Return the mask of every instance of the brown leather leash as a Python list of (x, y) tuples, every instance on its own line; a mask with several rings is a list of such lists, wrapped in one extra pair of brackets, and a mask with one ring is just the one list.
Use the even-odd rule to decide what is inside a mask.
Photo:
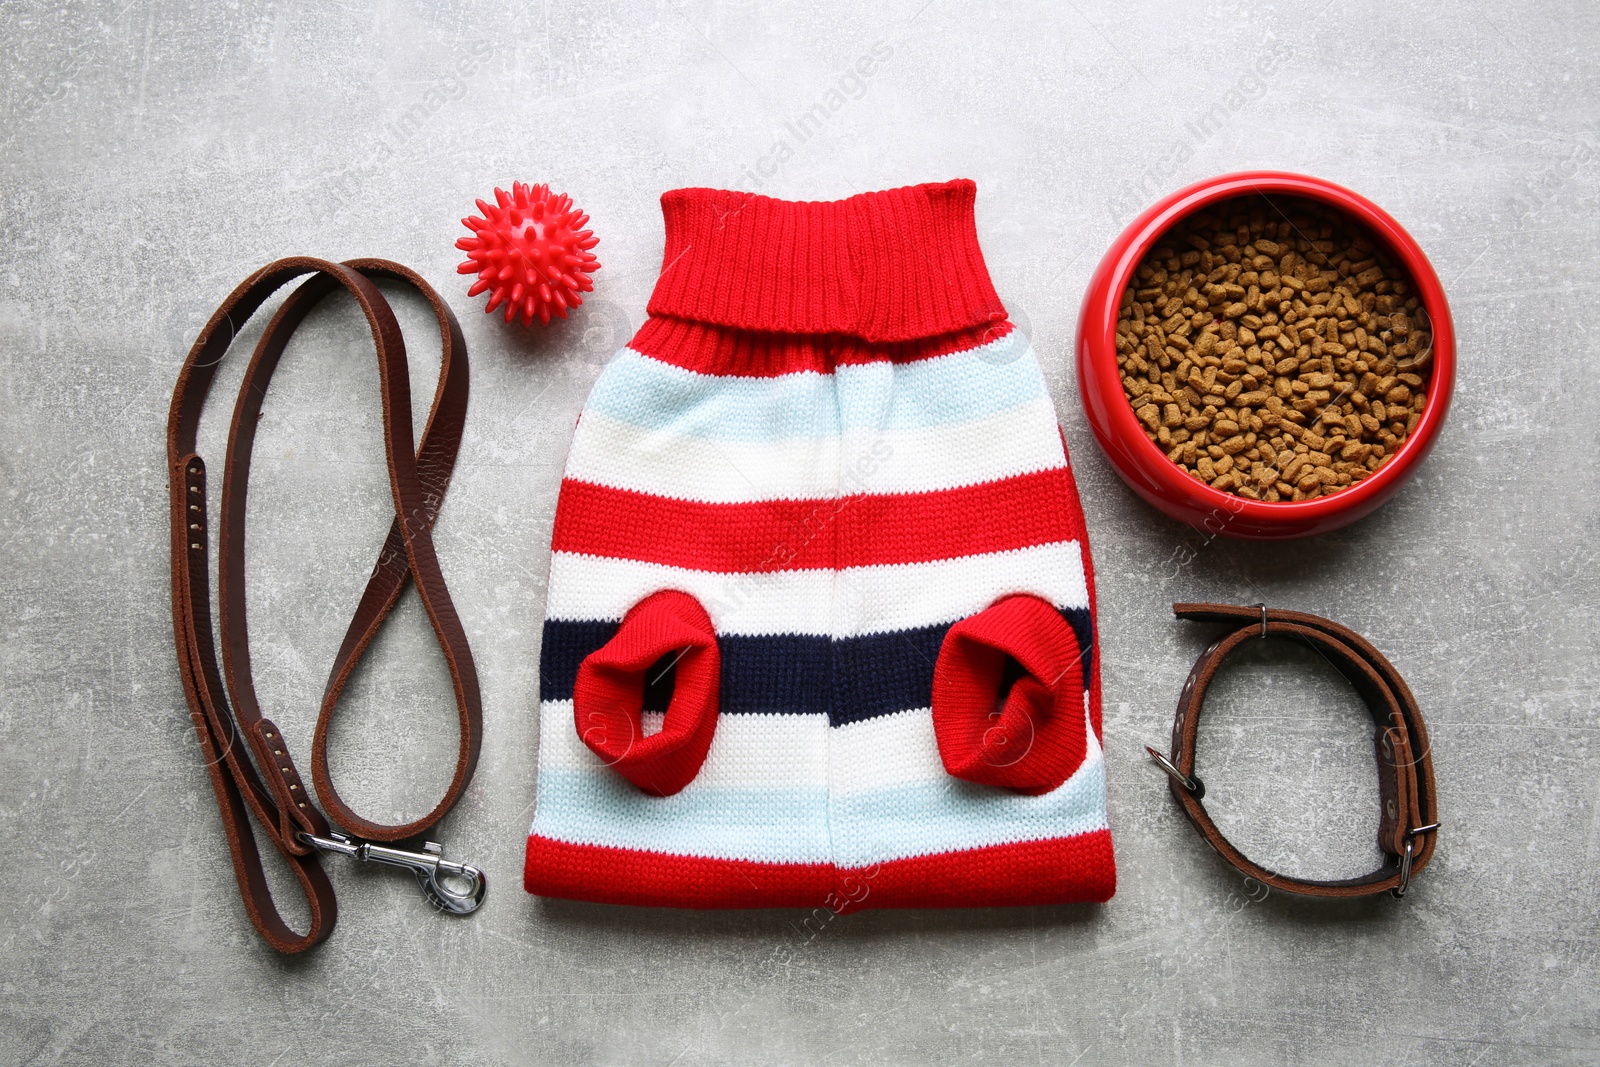
[[(374, 259), (334, 262), (300, 256), (270, 263), (241, 283), (215, 312), (188, 353), (174, 391), (168, 424), (173, 614), (178, 662), (186, 696), (217, 800), (245, 909), (264, 941), (281, 952), (301, 952), (325, 940), (336, 922), (336, 899), (316, 853), (327, 851), (412, 870), (437, 908), (462, 915), (478, 908), (487, 880), (476, 867), (444, 860), (437, 844), (416, 852), (387, 846), (425, 832), (452, 808), (473, 775), (481, 742), (481, 699), (473, 657), (440, 569), (431, 535), (461, 443), (469, 390), (466, 343), (454, 315), (422, 277), (396, 263)], [(293, 332), (319, 300), (341, 288), (356, 300), (370, 328), (379, 366), (385, 448), (395, 517), (330, 672), (313, 739), (312, 776), (326, 815), (310, 799), (281, 732), (260, 710), (252, 676), (245, 608), (245, 509), (253, 443), (267, 387)], [(441, 801), (423, 817), (402, 825), (384, 825), (359, 816), (339, 797), (328, 771), (327, 736), (340, 694), (410, 579), (415, 584), (450, 673), (459, 716), (460, 739), (454, 775)], [(233, 413), (224, 465), (218, 540), (220, 669), (214, 643), (208, 558), (206, 464), (196, 450), (198, 424), (218, 366), (244, 322), (279, 288), (309, 273), (271, 318), (247, 367)], [(438, 320), (442, 344), (440, 376), (422, 441), (414, 446), (409, 373), (400, 326), (372, 278), (409, 284), (426, 298)], [(252, 815), (293, 872), (309, 906), (310, 928), (302, 935), (289, 928), (272, 900), (250, 819)], [(329, 822), (365, 840), (333, 831)]]
[[(1177, 618), (1230, 625), (1230, 630), (1202, 652), (1191, 671), (1178, 702), (1170, 758), (1147, 746), (1148, 753), (1169, 776), (1170, 792), (1203, 838), (1237, 870), (1265, 885), (1291, 893), (1328, 897), (1362, 897), (1388, 891), (1403, 898), (1413, 877), (1427, 865), (1434, 852), (1439, 827), (1433, 770), (1427, 733), (1415, 698), (1392, 664), (1366, 640), (1345, 627), (1321, 617), (1295, 611), (1269, 610), (1263, 605), (1174, 604)], [(1205, 784), (1194, 774), (1197, 726), (1208, 687), (1228, 658), (1246, 642), (1270, 636), (1295, 639), (1321, 653), (1352, 685), (1362, 697), (1378, 728), (1375, 740), (1382, 807), (1378, 843), (1392, 862), (1369, 874), (1353, 878), (1324, 881), (1295, 878), (1273, 872), (1248, 859), (1224, 837), (1204, 808)]]

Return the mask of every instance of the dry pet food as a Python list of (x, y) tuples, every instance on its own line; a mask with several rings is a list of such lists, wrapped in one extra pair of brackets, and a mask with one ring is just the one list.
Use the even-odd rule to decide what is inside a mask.
[(1148, 438), (1191, 476), (1219, 490), (1257, 501), (1300, 501), (1336, 493), (1383, 467), (1415, 427), (1425, 403), (1432, 338), (1428, 320), (1404, 273), (1357, 224), (1306, 199), (1252, 197), (1226, 201), (1180, 222), (1142, 262), (1122, 298), (1115, 342), (1125, 393)]

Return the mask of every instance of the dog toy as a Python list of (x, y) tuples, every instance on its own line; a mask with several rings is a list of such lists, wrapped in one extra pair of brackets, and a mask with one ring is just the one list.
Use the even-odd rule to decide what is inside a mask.
[(496, 203), (475, 200), (481, 215), (461, 220), (475, 235), (459, 239), (455, 246), (469, 256), (458, 268), (458, 273), (479, 275), (467, 293), (470, 298), (486, 291), (490, 294), (485, 311), (490, 314), (503, 304), (507, 324), (520, 312), (523, 324), (531, 326), (535, 317), (547, 325), (553, 314), (564, 319), (568, 309), (582, 304), (581, 292), (593, 291), (592, 273), (602, 265), (590, 251), (599, 242), (590, 230), (581, 228), (590, 217), (575, 208), (569, 195), (552, 193), (547, 184), (514, 183), (510, 194), (497, 187), (494, 191)]

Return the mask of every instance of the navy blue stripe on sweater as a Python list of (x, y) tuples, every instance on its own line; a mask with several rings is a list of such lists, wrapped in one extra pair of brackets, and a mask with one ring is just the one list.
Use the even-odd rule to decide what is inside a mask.
[[(747, 636), (725, 635), (718, 637), (721, 656), (721, 711), (728, 713), (826, 714), (834, 726), (930, 705), (934, 666), (949, 623), (922, 628), (836, 640), (816, 635)], [(608, 642), (620, 626), (614, 622), (550, 621), (545, 622), (541, 655), (541, 700), (571, 700), (578, 668), (584, 658)], [(1093, 627), (1087, 609), (1060, 609), (1083, 650), (1084, 687), (1090, 686)], [(662, 678), (647, 687), (645, 706), (650, 710), (663, 710), (670, 695), (670, 681)]]

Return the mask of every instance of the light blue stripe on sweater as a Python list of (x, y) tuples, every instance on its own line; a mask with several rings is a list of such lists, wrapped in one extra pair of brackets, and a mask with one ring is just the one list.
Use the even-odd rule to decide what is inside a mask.
[(833, 375), (804, 372), (765, 378), (708, 375), (685, 370), (625, 349), (606, 367), (591, 392), (585, 407), (634, 426), (707, 439), (761, 441), (834, 436), (848, 429), (919, 429), (947, 425), (992, 415), (1047, 394), (1046, 385), (1027, 340), (1015, 331), (994, 343), (961, 352), (907, 363), (877, 362), (839, 367)]
[(583, 770), (542, 768), (539, 774), (537, 807), (532, 832), (558, 841), (704, 857), (733, 858), (772, 863), (827, 863), (831, 861), (827, 832), (828, 795), (826, 788), (712, 789), (689, 787), (669, 797), (648, 796), (611, 769), (600, 766)]
[(976, 785), (951, 777), (925, 784), (833, 797), (831, 816), (835, 864), (847, 868), (860, 868), (902, 858), (1038, 839), (1072, 836), (1106, 828), (1104, 762), (1097, 758), (1058, 789), (1042, 796), (1028, 796), (1002, 789)]
[(902, 858), (1085, 833), (1106, 828), (1103, 760), (1096, 758), (1060, 788), (1042, 796), (1028, 796), (951, 779), (833, 798), (831, 850), (826, 829), (830, 821), (827, 790), (791, 788), (763, 790), (689, 788), (669, 798), (648, 797), (609, 769), (541, 771), (533, 833), (560, 841), (701, 857), (788, 863), (833, 863), (855, 869)]

